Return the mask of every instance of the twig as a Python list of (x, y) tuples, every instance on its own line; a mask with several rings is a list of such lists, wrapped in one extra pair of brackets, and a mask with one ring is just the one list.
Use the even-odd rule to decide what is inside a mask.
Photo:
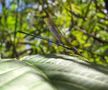
[(20, 33), (22, 33), (30, 36), (34, 36), (39, 39), (41, 39), (54, 44), (60, 46), (61, 46), (66, 49), (74, 51), (74, 53), (78, 54), (79, 56), (80, 54), (76, 48), (76, 47), (71, 48), (67, 46), (62, 44), (63, 43), (54, 42), (51, 40), (50, 39), (39, 36), (33, 35), (35, 34), (31, 34), (21, 31), (17, 31)]
[(108, 41), (104, 40), (101, 39), (91, 34), (90, 34), (84, 30), (80, 28), (76, 28), (85, 34), (86, 35), (93, 38), (95, 40), (99, 42), (104, 44), (108, 44)]

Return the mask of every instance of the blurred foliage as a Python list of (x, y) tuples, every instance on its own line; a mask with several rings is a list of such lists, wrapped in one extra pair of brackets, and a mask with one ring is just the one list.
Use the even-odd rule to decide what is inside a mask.
[(89, 59), (91, 61), (97, 63), (107, 63), (108, 61), (108, 16), (106, 4), (105, 0), (0, 0), (0, 52), (1, 58), (16, 57), (18, 58), (25, 55), (36, 54), (43, 54), (58, 53), (71, 55), (76, 54), (84, 57)]

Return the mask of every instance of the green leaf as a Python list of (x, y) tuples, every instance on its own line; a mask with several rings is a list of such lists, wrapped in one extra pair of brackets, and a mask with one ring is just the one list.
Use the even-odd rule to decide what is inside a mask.
[(48, 79), (46, 75), (40, 70), (39, 69), (29, 65), (27, 65), (22, 62), (14, 60), (1, 60), (0, 63), (0, 90), (45, 90), (43, 89), (50, 90), (55, 90), (53, 86), (50, 84)]
[[(39, 55), (33, 55), (31, 56), (26, 56), (20, 59), (22, 61), (14, 60), (0, 60), (0, 90), (108, 90), (108, 72), (107, 68), (101, 66), (95, 65), (93, 65), (87, 62), (86, 61), (86, 59), (78, 56), (74, 57), (74, 56), (58, 55), (49, 55), (45, 56)], [(85, 60), (85, 61), (81, 61), (84, 60)]]
[(23, 58), (22, 57), (23, 62), (25, 62), (32, 65), (36, 66), (41, 69), (41, 70), (45, 72), (45, 73), (56, 87), (59, 89), (57, 90), (108, 90), (108, 72), (106, 68), (102, 67), (96, 65), (92, 65), (89, 63), (85, 62), (81, 60), (79, 59), (81, 58), (67, 56), (63, 55), (58, 55), (56, 56), (52, 55), (52, 56), (50, 55), (45, 57), (43, 56), (35, 55), (33, 56), (27, 56)]

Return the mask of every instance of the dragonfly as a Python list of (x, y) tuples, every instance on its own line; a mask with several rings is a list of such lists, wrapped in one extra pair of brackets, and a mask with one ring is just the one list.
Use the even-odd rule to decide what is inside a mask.
[(59, 43), (60, 44), (62, 44), (62, 46), (67, 47), (69, 47), (69, 49), (74, 51), (76, 54), (80, 54), (77, 49), (76, 47), (72, 46), (70, 41), (66, 38), (64, 36), (58, 29), (52, 19), (52, 15), (46, 12), (47, 15), (44, 19), (44, 20), (48, 27), (50, 31), (57, 40)]

